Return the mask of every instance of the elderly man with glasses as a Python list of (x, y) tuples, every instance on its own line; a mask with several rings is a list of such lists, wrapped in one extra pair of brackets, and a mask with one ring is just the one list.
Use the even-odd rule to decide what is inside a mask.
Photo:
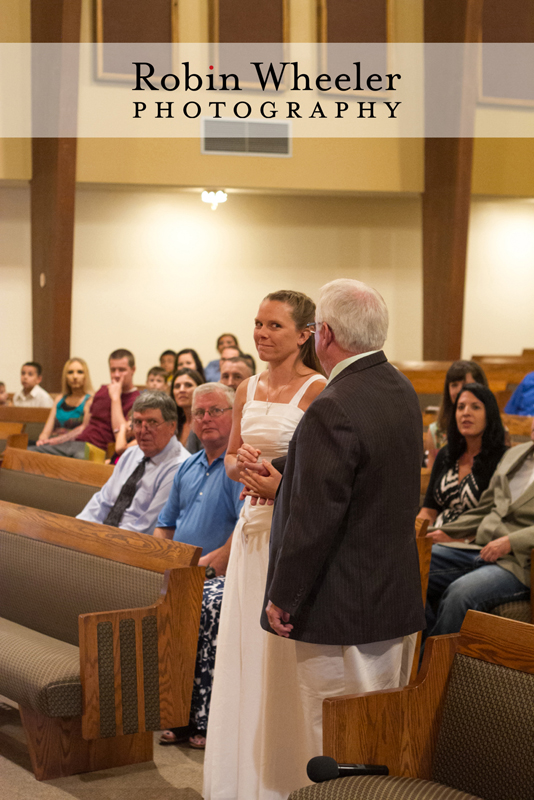
[(111, 477), (99, 492), (95, 494), (77, 518), (152, 535), (159, 515), (167, 500), (175, 474), (180, 466), (191, 455), (176, 438), (177, 412), (175, 402), (162, 391), (147, 391), (134, 401), (132, 423), (137, 445), (126, 450), (118, 462)]
[[(175, 476), (171, 492), (166, 505), (160, 514), (154, 536), (203, 547), (203, 554), (199, 564), (207, 567), (212, 577), (205, 583), (190, 724), (187, 734), (191, 747), (204, 748), (215, 659), (216, 642), (226, 569), (230, 552), (231, 539), (242, 505), (240, 497), (242, 486), (227, 477), (224, 465), (224, 459), (232, 424), (232, 410), (235, 393), (230, 387), (214, 382), (204, 384), (194, 389), (192, 410), (193, 428), (204, 448), (189, 459)], [(161, 744), (176, 744), (184, 733), (180, 728), (163, 732)]]

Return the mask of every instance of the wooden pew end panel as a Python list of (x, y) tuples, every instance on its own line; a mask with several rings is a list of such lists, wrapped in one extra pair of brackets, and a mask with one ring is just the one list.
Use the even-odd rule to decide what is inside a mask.
[(48, 780), (71, 775), (146, 762), (153, 760), (153, 732), (146, 732), (87, 741), (81, 735), (81, 718), (53, 718), (44, 716), (32, 710), (19, 706), (20, 715), (36, 780)]

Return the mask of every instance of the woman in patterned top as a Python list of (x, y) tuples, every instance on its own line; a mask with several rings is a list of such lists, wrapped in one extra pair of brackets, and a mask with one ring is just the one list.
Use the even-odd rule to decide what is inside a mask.
[[(492, 392), (486, 387), (477, 383), (464, 384), (458, 395), (449, 423), (447, 434), (447, 445), (440, 449), (434, 463), (423, 507), (418, 516), (429, 521), (431, 526), (438, 529), (444, 524), (455, 519), (464, 512), (478, 505), (481, 494), (487, 487), (495, 469), (506, 449), (505, 434), (496, 400)], [(451, 541), (450, 537), (440, 531), (445, 538), (438, 541)]]

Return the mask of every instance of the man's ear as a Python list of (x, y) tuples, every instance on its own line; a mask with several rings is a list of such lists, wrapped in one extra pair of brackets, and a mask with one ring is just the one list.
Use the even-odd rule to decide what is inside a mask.
[(331, 345), (335, 340), (335, 335), (331, 327), (327, 323), (323, 322), (321, 330), (323, 337), (325, 345)]
[(41, 383), (42, 379), (42, 375), (38, 375), (37, 378), (36, 383), (39, 384)]

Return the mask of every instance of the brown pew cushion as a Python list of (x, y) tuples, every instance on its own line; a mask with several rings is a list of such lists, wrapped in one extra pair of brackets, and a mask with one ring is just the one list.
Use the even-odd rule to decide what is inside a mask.
[(0, 652), (1, 656), (0, 679), (0, 693), (24, 707), (32, 709), (46, 716), (53, 717), (82, 716), (82, 693), (81, 689), (79, 651), (78, 647), (54, 639), (0, 617)]
[(0, 469), (0, 500), (74, 517), (78, 515), (96, 492), (100, 490), (96, 487), (62, 480), (24, 472), (18, 470)]
[(291, 793), (288, 800), (481, 800), (474, 796), (431, 781), (391, 776), (358, 776), (336, 779), (305, 787)]

